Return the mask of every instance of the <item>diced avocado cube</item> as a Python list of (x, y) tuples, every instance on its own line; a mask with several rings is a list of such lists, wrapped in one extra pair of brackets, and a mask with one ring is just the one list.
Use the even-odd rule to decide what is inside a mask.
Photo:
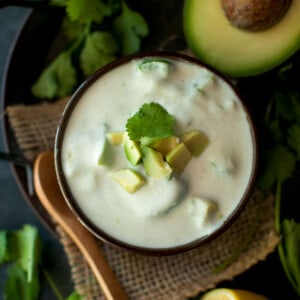
[(191, 158), (192, 157), (191, 153), (188, 149), (184, 143), (179, 143), (179, 144), (175, 146), (175, 148), (168, 153), (166, 157), (166, 160), (174, 171), (178, 173), (182, 172), (187, 164)]
[(143, 150), (143, 163), (146, 174), (154, 178), (160, 179), (163, 178), (170, 176), (172, 172), (172, 170), (168, 163), (165, 162), (162, 154), (159, 152), (149, 147), (144, 147)]
[(100, 144), (98, 145), (99, 147), (98, 164), (99, 165), (101, 165), (105, 163), (107, 150), (107, 144), (105, 140)]
[(139, 189), (146, 183), (145, 179), (137, 171), (130, 169), (120, 169), (122, 170), (118, 170), (111, 173), (111, 177), (120, 184), (122, 188), (124, 188), (127, 192), (132, 193), (136, 192)]
[(93, 134), (87, 136), (88, 142), (94, 144), (93, 151), (91, 154), (94, 158), (93, 158), (98, 165), (108, 165), (112, 163), (113, 157), (112, 153), (111, 153), (109, 145), (105, 135), (106, 135), (107, 126), (105, 124), (101, 124), (103, 125), (98, 126)]
[(123, 142), (123, 144), (125, 155), (130, 163), (134, 166), (138, 164), (141, 161), (142, 157), (142, 153), (139, 144), (136, 142), (131, 140), (126, 132), (124, 135)]
[(111, 164), (113, 160), (113, 157), (111, 152), (109, 148), (110, 148), (108, 143), (106, 139), (103, 139), (102, 141), (97, 144), (98, 152), (98, 162), (97, 160), (98, 165), (106, 165), (106, 166)]
[(108, 141), (111, 145), (116, 146), (121, 145), (123, 142), (123, 140), (125, 132), (123, 131), (119, 131), (115, 132), (110, 132), (106, 134), (106, 137)]
[(203, 132), (197, 130), (193, 130), (183, 134), (181, 137), (181, 140), (186, 146), (194, 157), (198, 156), (202, 153), (209, 143), (209, 139), (208, 138)]
[(169, 136), (171, 137), (164, 138), (155, 142), (149, 146), (152, 146), (150, 147), (160, 152), (165, 157), (178, 143), (178, 139), (174, 136)]
[(199, 197), (191, 197), (189, 200), (188, 206), (188, 210), (189, 214), (194, 218), (195, 223), (198, 227), (202, 227), (209, 219), (213, 214), (217, 212), (218, 208), (216, 203), (210, 200), (201, 198)]

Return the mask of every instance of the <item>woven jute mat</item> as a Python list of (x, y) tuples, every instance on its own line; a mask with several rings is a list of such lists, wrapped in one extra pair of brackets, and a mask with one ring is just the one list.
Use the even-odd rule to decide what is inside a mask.
[[(147, 257), (127, 252), (110, 246), (99, 244), (103, 249), (108, 261), (130, 298), (141, 300), (166, 299), (180, 300), (197, 295), (198, 293), (214, 287), (223, 280), (230, 280), (242, 273), (261, 260), (265, 259), (269, 253), (273, 252), (279, 241), (279, 237), (274, 230), (273, 196), (263, 196), (260, 192), (255, 191), (241, 215), (221, 236), (200, 248), (182, 254), (165, 257)], [(33, 161), (41, 151), (53, 149), (55, 133), (62, 111), (68, 99), (63, 99), (53, 103), (43, 103), (36, 105), (18, 105), (7, 107), (6, 112), (17, 141), (25, 157)], [(105, 299), (92, 273), (78, 249), (59, 226), (57, 226), (60, 241), (68, 257), (75, 289), (87, 299)]]

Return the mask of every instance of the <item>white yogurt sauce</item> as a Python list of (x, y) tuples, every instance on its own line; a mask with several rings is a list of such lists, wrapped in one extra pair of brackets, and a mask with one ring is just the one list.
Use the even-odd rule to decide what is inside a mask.
[[(140, 61), (132, 61), (106, 74), (91, 85), (83, 95), (73, 112), (66, 129), (62, 150), (63, 167), (69, 186), (82, 210), (94, 223), (113, 237), (134, 245), (148, 247), (170, 247), (190, 242), (211, 232), (220, 226), (240, 201), (251, 176), (254, 150), (252, 136), (247, 117), (239, 100), (228, 84), (205, 69), (182, 61), (171, 61), (170, 71), (161, 70), (142, 72), (137, 66)], [(110, 177), (110, 172), (130, 166), (121, 147), (110, 148), (112, 159), (108, 165), (100, 166), (97, 163), (105, 138), (105, 132), (125, 130), (126, 120), (146, 102), (157, 102), (176, 118), (176, 133), (181, 134), (190, 130), (201, 130), (207, 135), (210, 141), (204, 152), (197, 158), (193, 158), (179, 176), (174, 176), (171, 180), (147, 178), (147, 184), (131, 195)], [(197, 211), (201, 205), (195, 204), (194, 197), (214, 202), (218, 210), (200, 222)], [(138, 165), (137, 170), (144, 172), (142, 167)]]

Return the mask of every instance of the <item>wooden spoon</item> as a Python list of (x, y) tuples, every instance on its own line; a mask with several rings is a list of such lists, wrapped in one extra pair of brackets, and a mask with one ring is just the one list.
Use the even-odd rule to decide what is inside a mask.
[(77, 246), (85, 258), (91, 268), (101, 287), (106, 298), (110, 300), (119, 300), (128, 299), (124, 291), (118, 281), (111, 268), (105, 259), (95, 239), (89, 231), (79, 222), (66, 203), (58, 185), (56, 177), (54, 161), (54, 156), (52, 152), (42, 152), (37, 158), (34, 164), (34, 184), (35, 190), (42, 204), (49, 213), (70, 237)]

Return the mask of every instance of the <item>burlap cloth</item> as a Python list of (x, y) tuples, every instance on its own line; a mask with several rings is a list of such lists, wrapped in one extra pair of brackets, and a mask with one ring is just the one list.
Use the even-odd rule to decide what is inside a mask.
[[(273, 251), (278, 243), (279, 239), (274, 230), (273, 215), (273, 198), (264, 196), (256, 190), (242, 214), (220, 237), (198, 249), (179, 255), (164, 257), (146, 257), (130, 253), (105, 245), (100, 245), (119, 280), (125, 289), (130, 299), (146, 299), (153, 300), (159, 299), (178, 300), (194, 296), (201, 292), (213, 287), (222, 281), (232, 279), (237, 275), (245, 271), (259, 261), (265, 259), (267, 255)], [(17, 142), (25, 156), (30, 160), (34, 160), (37, 154), (42, 151), (52, 149), (57, 125), (67, 99), (64, 99), (51, 104), (45, 103), (30, 106), (20, 105), (7, 107), (7, 115), (14, 132)], [(86, 296), (86, 299), (104, 299), (99, 287), (84, 259), (74, 244), (58, 225), (57, 229), (60, 240), (68, 257), (75, 288), (78, 292)], [(225, 266), (217, 273), (216, 269), (225, 262)]]

